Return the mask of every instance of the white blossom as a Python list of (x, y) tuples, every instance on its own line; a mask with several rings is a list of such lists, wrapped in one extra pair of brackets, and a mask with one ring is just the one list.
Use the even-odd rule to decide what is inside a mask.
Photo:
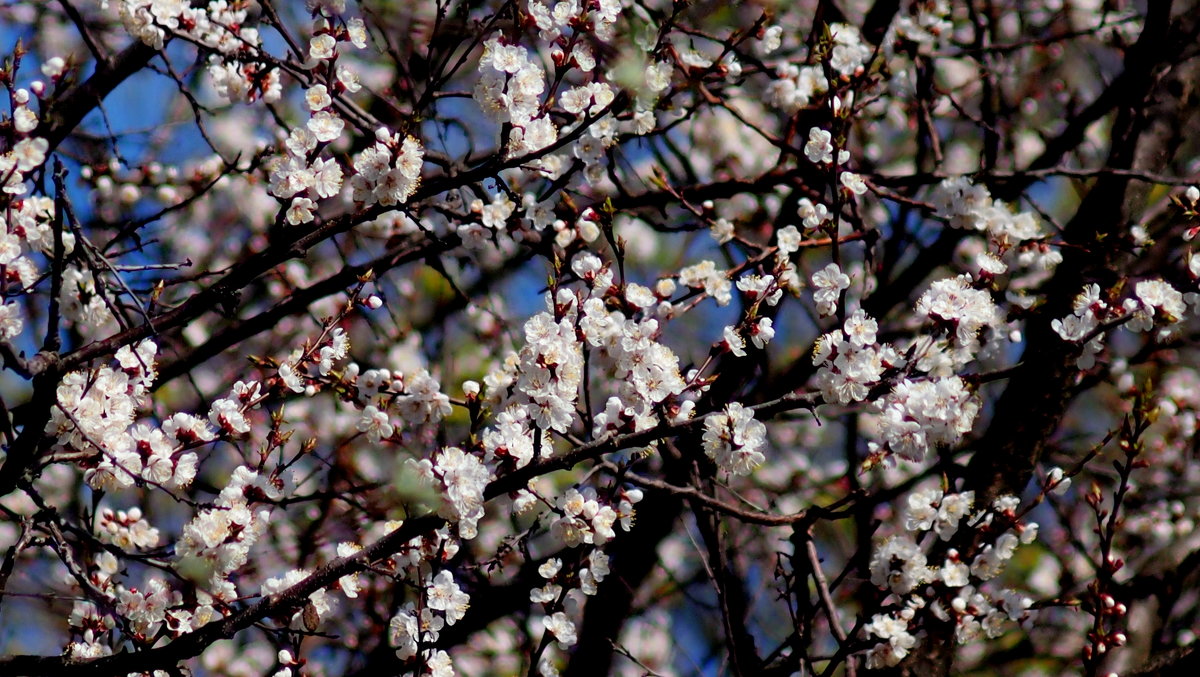
[(710, 415), (705, 421), (703, 444), (706, 455), (716, 463), (718, 467), (734, 475), (748, 475), (765, 460), (763, 449), (766, 443), (766, 426), (761, 422), (754, 419), (752, 411), (735, 402), (728, 404), (722, 413)]

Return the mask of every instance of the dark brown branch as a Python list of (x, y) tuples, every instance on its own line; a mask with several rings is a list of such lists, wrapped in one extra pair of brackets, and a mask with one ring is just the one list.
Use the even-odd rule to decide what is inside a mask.
[(48, 153), (52, 151), (79, 126), (83, 119), (94, 109), (119, 85), (135, 73), (146, 67), (151, 59), (157, 54), (157, 50), (137, 40), (110, 60), (97, 63), (95, 72), (83, 83), (70, 90), (53, 102), (33, 135), (45, 138), (49, 143)]

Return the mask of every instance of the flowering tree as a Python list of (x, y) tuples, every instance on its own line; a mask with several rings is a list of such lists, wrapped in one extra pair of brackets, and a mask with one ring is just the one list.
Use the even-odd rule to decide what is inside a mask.
[(697, 0), (51, 0), (0, 5), (7, 106), (0, 127), (0, 675), (772, 674), (1137, 673), (1192, 669), (1200, 602), (1200, 466), (1197, 462), (1199, 261), (1188, 244), (1200, 229), (1200, 9), (1195, 2), (840, 0), (729, 3)]

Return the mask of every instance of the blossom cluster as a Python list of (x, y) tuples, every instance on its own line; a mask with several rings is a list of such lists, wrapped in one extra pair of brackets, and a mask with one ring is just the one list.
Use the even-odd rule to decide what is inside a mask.
[(723, 412), (711, 415), (705, 421), (705, 431), (703, 437), (703, 445), (705, 453), (720, 469), (733, 475), (748, 475), (765, 460), (763, 449), (766, 443), (766, 426), (761, 422), (754, 419), (753, 411), (738, 403), (734, 402), (727, 405)]
[(197, 454), (189, 448), (215, 440), (215, 433), (206, 421), (187, 413), (176, 413), (156, 427), (134, 422), (154, 381), (156, 344), (143, 340), (136, 348), (124, 347), (116, 355), (117, 368), (103, 366), (95, 370), (73, 372), (64, 377), (57, 391), (58, 404), (45, 428), (59, 441), (64, 451), (83, 452), (80, 464), (87, 468), (86, 480), (91, 487), (104, 490), (127, 489), (145, 481), (168, 490), (188, 487), (197, 472)]
[[(1087, 284), (1072, 302), (1073, 311), (1071, 315), (1050, 321), (1052, 329), (1065, 341), (1083, 344), (1081, 353), (1075, 362), (1080, 369), (1088, 369), (1095, 365), (1096, 357), (1104, 348), (1104, 328), (1121, 325), (1130, 331), (1145, 332), (1159, 325), (1165, 333), (1183, 320), (1189, 312), (1189, 304), (1184, 295), (1163, 279), (1149, 279), (1136, 282), (1133, 296), (1127, 298), (1118, 306), (1110, 304), (1110, 300), (1097, 284)], [(1200, 298), (1193, 292), (1190, 296), (1193, 307)]]
[[(449, 571), (443, 570), (434, 575), (428, 577), (423, 584), (423, 605), (420, 609), (410, 603), (393, 616), (389, 624), (389, 642), (400, 659), (407, 660), (417, 655), (420, 646), (429, 646), (437, 642), (441, 630), (461, 620), (469, 606), (470, 598), (458, 585)], [(444, 650), (425, 648), (422, 658), (429, 675), (454, 675), (449, 656)]]
[[(1129, 610), (1098, 592), (1123, 565), (1190, 561), (1199, 546), (1194, 451), (1200, 384), (1187, 358), (1196, 319), (1200, 190), (1169, 174), (1185, 161), (1138, 157), (1137, 169), (1102, 166), (1109, 125), (1075, 129), (1076, 102), (1107, 120), (1096, 92), (1130, 86), (1111, 71), (1150, 23), (1140, 9), (1059, 2), (1003, 16), (940, 0), (885, 3), (866, 15), (853, 3), (774, 3), (771, 14), (736, 3), (713, 14), (688, 2), (596, 0), (473, 2), (97, 0), (93, 3), (0, 3), (0, 19), (38, 22), (0, 71), (11, 111), (0, 117), (0, 426), (0, 600), (72, 599), (53, 666), (107, 656), (178, 655), (211, 674), (318, 675), (393, 648), (398, 672), (444, 676), (475, 671), (556, 675), (612, 603), (624, 625), (602, 638), (614, 674), (671, 673), (698, 643), (720, 647), (733, 672), (896, 667), (923, 646), (995, 637), (1031, 617), (1032, 597), (997, 583), (1038, 529), (1015, 498), (1028, 476), (1040, 477), (1042, 512), (1060, 533), (1029, 553), (1029, 581), (1055, 633), (1120, 645), (1100, 620)], [(1072, 200), (1045, 200), (1069, 179), (1080, 193), (1133, 183), (1155, 187), (1080, 229)], [(197, 631), (226, 617), (254, 630), (205, 648)], [(1184, 615), (1166, 609), (1156, 642), (1193, 643)], [(119, 110), (128, 90), (170, 98), (163, 112)], [(1075, 598), (1098, 607), (1096, 629), (1057, 614)], [(1044, 437), (1007, 422), (1046, 401)], [(1108, 438), (1121, 441), (1117, 489), (1107, 510)], [(1057, 54), (1087, 54), (1097, 73), (1057, 66)], [(774, 557), (776, 594), (729, 598), (770, 579)], [(870, 529), (891, 514), (899, 520), (870, 550)], [(1057, 78), (1052, 89), (1025, 75), (1034, 63)], [(1101, 518), (1098, 530), (1072, 537), (1080, 515)], [(775, 534), (800, 545), (785, 564)], [(959, 653), (967, 671), (994, 653)], [(775, 641), (758, 665), (734, 665)], [(831, 561), (850, 563), (841, 576), (821, 576)], [(796, 627), (762, 624), (785, 611)], [(1150, 108), (1128, 125), (1159, 123)], [(950, 465), (975, 448), (965, 471)]]
[(424, 152), (420, 142), (414, 137), (395, 134), (381, 129), (376, 135), (376, 142), (355, 156), (353, 163), (354, 172), (350, 182), (353, 199), (359, 203), (392, 206), (405, 203), (418, 187), (420, 181)]
[(341, 375), (343, 383), (356, 387), (362, 400), (374, 403), (363, 406), (357, 428), (361, 432), (366, 433), (371, 440), (378, 443), (393, 437), (397, 429), (409, 428), (416, 429), (431, 424), (435, 425), (452, 411), (449, 398), (442, 390), (440, 382), (424, 368), (418, 368), (408, 374), (383, 368), (372, 369), (362, 372), (358, 363), (351, 363)]
[(960, 441), (963, 435), (970, 432), (980, 408), (978, 400), (959, 376), (914, 381), (909, 379), (901, 380), (879, 403), (880, 413), (878, 423), (880, 437), (886, 449), (907, 460), (916, 461), (923, 459), (930, 448), (940, 445), (953, 445)]
[[(785, 61), (775, 66), (779, 76), (772, 80), (768, 90), (771, 103), (789, 114), (809, 105), (813, 99), (829, 90), (830, 85), (820, 65), (795, 63), (790, 61)], [(827, 55), (828, 65), (838, 76), (848, 78), (860, 74), (868, 66), (873, 53), (871, 46), (865, 42), (861, 33), (855, 26), (845, 23), (834, 23), (828, 28), (832, 43)]]
[[(918, 628), (925, 614), (955, 625), (955, 640), (962, 645), (982, 636), (994, 638), (1004, 633), (1006, 621), (1022, 621), (1029, 617), (1032, 600), (1012, 589), (986, 590), (984, 584), (997, 578), (1020, 545), (1032, 543), (1038, 533), (1038, 524), (1017, 520), (1018, 498), (1006, 496), (996, 499), (990, 508), (976, 509), (974, 492), (946, 493), (936, 488), (910, 493), (900, 520), (905, 530), (878, 542), (870, 563), (871, 583), (897, 596), (891, 612), (875, 614), (866, 628), (867, 633), (880, 641), (867, 654), (867, 664), (872, 667), (896, 666), (919, 644)], [(938, 547), (939, 559), (931, 562), (921, 543), (923, 533), (935, 532), (940, 542), (958, 542), (959, 532), (978, 533), (981, 542), (973, 557), (952, 547)]]
[[(29, 191), (25, 180), (46, 164), (49, 141), (38, 135), (39, 116), (31, 107), (32, 99), (30, 90), (21, 88), (10, 91), (10, 98), (13, 105), (11, 118), (12, 136), (7, 148), (0, 152), (0, 196), (4, 196), (7, 207), (0, 214), (0, 261), (7, 282), (19, 288), (32, 288), (41, 273), (32, 255), (35, 251), (52, 257), (60, 247), (64, 255), (73, 252), (76, 244), (74, 233), (53, 230), (50, 224), (55, 214), (55, 200), (42, 196), (22, 197)], [(18, 304), (8, 299), (0, 300), (0, 342), (10, 342), (25, 331), (24, 314)], [(59, 77), (63, 69), (62, 58), (55, 63), (43, 66), (43, 73), (53, 78)], [(40, 82), (32, 89), (39, 93), (44, 90)], [(68, 293), (63, 293), (66, 298), (74, 298)]]
[(846, 319), (843, 329), (836, 329), (820, 337), (814, 346), (812, 361), (817, 368), (816, 383), (826, 403), (845, 405), (865, 400), (870, 392), (870, 387), (880, 381), (888, 369), (904, 366), (904, 360), (890, 344), (876, 344), (878, 322), (864, 311), (859, 309)]
[(183, 528), (176, 546), (177, 568), (200, 580), (215, 598), (230, 601), (237, 597), (236, 587), (229, 577), (247, 563), (251, 549), (266, 533), (270, 520), (271, 510), (269, 505), (256, 505), (260, 500), (279, 499), (282, 495), (282, 481), (277, 478), (264, 477), (246, 466), (238, 466), (210, 508), (202, 510)]
[(281, 75), (278, 69), (252, 57), (262, 46), (262, 38), (257, 28), (248, 21), (248, 10), (244, 4), (222, 0), (203, 7), (191, 7), (188, 3), (160, 0), (119, 0), (115, 3), (118, 17), (128, 34), (157, 50), (162, 50), (166, 42), (178, 35), (204, 46), (210, 51), (208, 70), (218, 95), (229, 101), (253, 101), (260, 98), (265, 102), (279, 101), (283, 91)]
[(490, 471), (479, 458), (456, 447), (448, 447), (440, 452), (433, 461), (426, 459), (418, 463), (418, 473), (429, 481), (440, 483), (444, 488), (445, 503), (444, 516), (452, 518), (456, 521), (459, 536), (465, 540), (474, 538), (478, 521), (483, 515), (484, 491), (491, 476)]
[(1062, 261), (1062, 254), (1055, 248), (1045, 246), (1041, 241), (1046, 235), (1036, 215), (1029, 211), (1018, 211), (1011, 205), (993, 198), (985, 186), (974, 183), (967, 177), (959, 176), (945, 179), (932, 190), (931, 199), (938, 217), (944, 219), (952, 227), (987, 235), (988, 247), (975, 255), (975, 263), (982, 273), (989, 276), (999, 275), (1011, 270), (1050, 270)]
[[(532, 316), (524, 325), (526, 343), (504, 369), (485, 378), (489, 391), (496, 397), (506, 417), (500, 421), (513, 433), (512, 422), (527, 420), (541, 430), (565, 431), (576, 419), (575, 411), (583, 376), (585, 346), (590, 349), (596, 367), (612, 375), (614, 389), (603, 411), (595, 412), (594, 425), (597, 435), (607, 431), (632, 432), (652, 425), (654, 409), (683, 391), (686, 385), (680, 373), (677, 355), (658, 340), (661, 330), (657, 312), (671, 308), (662, 298), (674, 290), (670, 284), (653, 291), (640, 285), (626, 284), (623, 294), (614, 287), (612, 271), (595, 255), (583, 254), (572, 262), (573, 271), (589, 286), (587, 290), (560, 289), (545, 302), (552, 308)], [(618, 298), (620, 304), (643, 316), (637, 319), (611, 307), (606, 298)], [(510, 454), (516, 449), (528, 449), (527, 443), (505, 444)], [(520, 466), (529, 460), (524, 454), (515, 457)]]

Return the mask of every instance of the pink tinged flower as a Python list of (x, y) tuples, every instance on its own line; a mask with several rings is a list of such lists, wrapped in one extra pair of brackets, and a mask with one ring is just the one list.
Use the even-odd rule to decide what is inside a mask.
[(940, 573), (942, 581), (947, 587), (956, 588), (960, 588), (966, 586), (969, 582), (969, 568), (965, 563), (952, 561), (948, 560), (943, 566)]
[(198, 463), (198, 458), (196, 453), (192, 452), (186, 452), (179, 455), (176, 460), (174, 472), (171, 478), (167, 484), (167, 488), (184, 488), (190, 485), (194, 479), (197, 471)]
[(815, 288), (814, 299), (822, 315), (832, 315), (836, 310), (837, 303), (841, 292), (850, 287), (850, 278), (842, 272), (839, 266), (834, 263), (830, 263), (821, 270), (813, 274), (811, 282)]
[[(358, 593), (360, 589), (360, 582), (357, 574), (350, 574), (339, 578), (338, 587), (347, 598), (353, 599), (358, 597)], [(352, 542), (340, 542), (336, 549), (336, 553), (339, 558), (351, 557), (363, 548), (357, 544)]]
[(559, 104), (565, 111), (575, 114), (581, 114), (590, 103), (592, 97), (590, 89), (586, 85), (569, 89), (561, 94), (559, 98)]
[(314, 36), (310, 41), (309, 57), (314, 60), (322, 60), (332, 58), (336, 44), (336, 39), (332, 36), (327, 34), (323, 34), (318, 36)]
[(7, 341), (19, 336), (23, 330), (23, 323), (22, 314), (19, 306), (14, 302), (8, 302), (0, 306), (0, 340)]
[(833, 162), (833, 146), (831, 142), (832, 136), (830, 132), (816, 127), (810, 128), (809, 138), (804, 148), (804, 152), (807, 158), (812, 162), (816, 164), (828, 164)]
[(416, 183), (399, 168), (395, 168), (383, 175), (373, 191), (375, 199), (382, 204), (387, 205), (401, 204), (407, 201), (416, 188)]
[(469, 596), (461, 590), (454, 580), (452, 575), (449, 571), (443, 570), (436, 575), (426, 591), (427, 606), (431, 609), (444, 612), (447, 624), (452, 625), (465, 616), (470, 600)]
[(424, 151), (419, 141), (415, 137), (407, 136), (401, 144), (400, 151), (396, 157), (395, 166), (400, 169), (403, 175), (413, 181), (419, 180), (423, 159)]
[(614, 525), (619, 517), (618, 513), (609, 506), (605, 505), (600, 507), (591, 521), (591, 525), (594, 536), (593, 541), (596, 545), (603, 545), (609, 540), (615, 537)]
[(258, 398), (259, 400), (261, 387), (257, 381), (239, 381), (234, 384), (233, 391), (239, 402), (245, 405), (254, 404), (256, 407)]
[(360, 91), (361, 87), (359, 76), (353, 71), (339, 64), (337, 71), (337, 76), (338, 80), (345, 88), (347, 92), (354, 93)]
[[(538, 202), (531, 192), (525, 195), (525, 207), (524, 216), (529, 221), (531, 226), (538, 230), (542, 230), (553, 224), (557, 217), (554, 211), (554, 203), (550, 200)], [(593, 276), (598, 271), (600, 263), (598, 258), (593, 256), (596, 260), (596, 267), (590, 271)], [(577, 275), (587, 280), (592, 279), (577, 271)], [(572, 266), (574, 270), (576, 264), (573, 261)], [(576, 257), (575, 261), (579, 261), (580, 257)]]
[(782, 43), (783, 27), (778, 25), (771, 25), (765, 29), (760, 40), (760, 47), (763, 52), (768, 54), (778, 49)]
[(908, 498), (903, 520), (905, 528), (910, 531), (920, 532), (931, 529), (938, 513), (938, 507), (941, 502), (943, 494), (941, 490), (934, 488), (926, 490), (913, 492)]
[(185, 445), (211, 441), (215, 439), (214, 432), (205, 421), (189, 414), (183, 413), (177, 413), (163, 423), (162, 429), (169, 439), (174, 440), (177, 444)]
[(304, 392), (305, 388), (303, 374), (299, 373), (294, 365), (289, 362), (284, 362), (278, 369), (279, 376), (284, 385), (292, 391), (298, 393)]
[(343, 120), (335, 114), (327, 110), (323, 110), (314, 114), (307, 124), (308, 129), (311, 131), (319, 142), (329, 142), (338, 138), (341, 134), (344, 128), (345, 124)]
[(696, 288), (701, 288), (721, 306), (727, 305), (732, 299), (732, 284), (727, 277), (725, 272), (716, 268), (715, 263), (710, 260), (706, 260), (681, 270), (679, 276), (679, 282), (685, 286)]
[(867, 656), (868, 667), (873, 668), (889, 667), (897, 665), (904, 659), (912, 648), (916, 646), (917, 638), (908, 631), (908, 621), (893, 615), (878, 614), (873, 616), (872, 621), (867, 627), (868, 633), (886, 641), (871, 649)]
[(18, 106), (13, 112), (13, 122), (15, 130), (20, 133), (25, 134), (33, 131), (37, 127), (38, 121), (36, 114), (26, 106)]
[(938, 280), (919, 298), (915, 306), (917, 313), (943, 322), (952, 323), (956, 326), (956, 339), (963, 344), (970, 342), (983, 327), (997, 323), (1000, 316), (989, 292), (983, 289), (973, 289), (971, 277), (965, 274), (954, 278)]
[(99, 489), (116, 489), (132, 487), (138, 478), (142, 468), (142, 459), (136, 453), (128, 452), (107, 452), (105, 457), (98, 467), (88, 471), (87, 480), (90, 486)]
[(486, 227), (492, 229), (498, 229), (504, 227), (508, 218), (513, 212), (515, 208), (515, 204), (509, 199), (505, 193), (499, 192), (493, 198), (492, 202), (482, 208), (481, 215), (482, 224)]
[(333, 159), (316, 159), (309, 169), (313, 178), (312, 187), (320, 198), (331, 198), (340, 192), (343, 181), (343, 173), (341, 167)]
[(241, 407), (234, 401), (230, 399), (219, 399), (213, 403), (210, 410), (209, 419), (214, 425), (228, 433), (237, 434), (249, 433), (250, 427), (249, 423), (241, 412)]
[(402, 610), (393, 617), (389, 624), (389, 644), (396, 649), (397, 656), (403, 660), (410, 658), (416, 654), (419, 631), (417, 620), (408, 610)]
[(52, 79), (57, 78), (62, 75), (66, 68), (66, 61), (61, 57), (56, 56), (48, 59), (41, 65), (41, 71), (44, 76)]
[(733, 223), (726, 219), (720, 218), (713, 221), (709, 229), (714, 240), (719, 244), (724, 244), (732, 240), (735, 235), (735, 229)]
[(576, 629), (575, 624), (569, 619), (565, 613), (561, 611), (543, 619), (543, 625), (546, 631), (550, 632), (561, 647), (567, 648), (575, 644), (577, 640)]
[(288, 199), (310, 187), (313, 181), (313, 177), (303, 159), (299, 157), (290, 156), (285, 159), (280, 158), (276, 160), (270, 175), (270, 193), (282, 199)]
[(175, 468), (175, 464), (173, 459), (170, 454), (159, 454), (155, 453), (147, 458), (142, 473), (143, 477), (150, 483), (160, 485), (165, 485), (169, 483), (174, 474)]
[(27, 138), (16, 143), (11, 152), (17, 161), (17, 169), (22, 172), (28, 172), (41, 165), (45, 162), (47, 151), (49, 147), (48, 139), (39, 138)]
[(289, 224), (293, 225), (297, 225), (313, 221), (313, 212), (315, 204), (311, 199), (304, 197), (299, 197), (293, 199), (286, 213), (286, 219)]
[(538, 572), (541, 577), (548, 580), (551, 579), (558, 574), (562, 567), (562, 560), (558, 558), (550, 558), (538, 567)]
[(445, 491), (447, 517), (456, 517), (459, 521), (458, 525), (461, 538), (465, 539), (474, 538), (476, 521), (483, 515), (483, 495), (490, 477), (490, 472), (479, 458), (456, 447), (447, 447), (438, 455), (433, 469), (436, 474), (440, 475)]
[(854, 195), (859, 196), (865, 194), (867, 190), (867, 186), (862, 177), (858, 174), (850, 172), (843, 172), (839, 175), (839, 179), (842, 185)]
[(530, 591), (530, 601), (534, 603), (543, 604), (552, 604), (558, 600), (562, 591), (562, 586), (555, 584), (548, 584)]
[(975, 264), (980, 268), (981, 272), (991, 275), (1000, 275), (1007, 271), (1007, 265), (996, 255), (990, 252), (981, 252), (975, 258)]
[(454, 677), (455, 673), (451, 657), (446, 651), (439, 649), (433, 649), (426, 661), (426, 667), (429, 677)]
[(370, 182), (376, 181), (389, 170), (391, 160), (389, 150), (381, 143), (376, 143), (355, 156), (353, 163), (355, 178), (360, 178)]
[(0, 232), (0, 265), (7, 265), (11, 263), (22, 255), (21, 240), (17, 235), (6, 232)]
[(326, 86), (322, 84), (318, 84), (305, 91), (305, 98), (310, 110), (316, 112), (331, 106), (332, 100), (328, 93)]
[(1189, 251), (1187, 255), (1187, 261), (1188, 271), (1193, 280), (1200, 279), (1200, 256), (1194, 251)]
[(394, 428), (390, 423), (387, 413), (372, 405), (368, 405), (363, 411), (356, 428), (361, 432), (365, 432), (373, 441), (378, 442), (391, 437), (394, 433)]
[(1048, 472), (1046, 480), (1046, 488), (1052, 493), (1057, 496), (1061, 496), (1065, 494), (1069, 488), (1072, 481), (1070, 477), (1065, 477), (1065, 471), (1060, 467), (1054, 467)]
[(1146, 306), (1160, 310), (1165, 319), (1169, 322), (1178, 322), (1186, 313), (1187, 308), (1181, 293), (1164, 280), (1158, 279), (1139, 281), (1135, 287), (1135, 293), (1139, 300)]
[(751, 329), (751, 339), (755, 346), (760, 349), (764, 349), (769, 342), (773, 339), (775, 332), (772, 319), (768, 317), (762, 317)]
[(735, 326), (726, 326), (723, 333), (723, 342), (726, 347), (734, 356), (741, 357), (746, 356), (745, 345), (745, 341), (737, 332)]
[(753, 411), (736, 402), (728, 405), (722, 413), (710, 415), (705, 421), (705, 431), (703, 437), (703, 445), (706, 455), (716, 463), (719, 468), (735, 475), (748, 475), (765, 460), (762, 450), (766, 441), (766, 426), (761, 422), (754, 420)]
[(1099, 326), (1094, 315), (1089, 313), (1083, 316), (1073, 315), (1060, 319), (1051, 320), (1051, 328), (1065, 341), (1077, 342), (1081, 341), (1089, 335), (1091, 331)]
[(347, 32), (351, 43), (358, 49), (365, 49), (367, 45), (368, 34), (363, 20), (358, 17), (353, 17), (347, 21)]

